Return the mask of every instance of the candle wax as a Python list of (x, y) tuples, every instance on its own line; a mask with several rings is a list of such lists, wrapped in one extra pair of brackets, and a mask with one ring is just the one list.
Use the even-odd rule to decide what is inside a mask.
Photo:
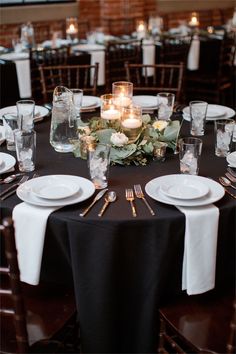
[(110, 110), (102, 111), (101, 114), (101, 118), (105, 119), (110, 120), (120, 119), (120, 111), (119, 111), (115, 109), (108, 109)]
[(122, 121), (122, 126), (126, 128), (130, 128), (133, 129), (141, 127), (142, 123), (139, 119), (133, 118), (128, 118)]

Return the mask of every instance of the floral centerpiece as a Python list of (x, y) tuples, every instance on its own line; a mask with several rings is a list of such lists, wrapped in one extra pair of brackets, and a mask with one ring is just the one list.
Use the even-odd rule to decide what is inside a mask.
[(111, 145), (111, 151), (110, 156), (111, 164), (130, 165), (130, 164), (141, 165), (146, 165), (151, 158), (153, 158), (154, 152), (161, 144), (166, 143), (168, 147), (174, 150), (176, 146), (176, 141), (179, 133), (180, 125), (179, 121), (152, 120), (149, 114), (142, 115), (142, 129), (135, 141), (129, 141), (129, 138), (121, 131), (119, 124), (105, 127), (100, 117), (95, 117), (90, 120), (88, 124), (85, 123), (78, 128), (79, 132), (79, 144), (75, 148), (74, 153), (76, 157), (86, 158), (86, 155), (82, 154), (81, 145), (85, 143), (88, 149), (97, 142)]

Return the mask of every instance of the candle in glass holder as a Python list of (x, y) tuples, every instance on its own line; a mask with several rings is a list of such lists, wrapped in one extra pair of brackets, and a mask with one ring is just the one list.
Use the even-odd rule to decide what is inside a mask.
[(120, 123), (121, 113), (120, 108), (116, 103), (117, 96), (112, 94), (106, 94), (101, 96), (101, 118), (103, 122), (104, 127), (109, 127), (118, 128), (118, 127)]
[(142, 129), (142, 110), (140, 106), (131, 106), (131, 107), (123, 109), (121, 121), (121, 127), (123, 132), (129, 139), (129, 141), (135, 141)]
[(78, 34), (78, 22), (77, 18), (73, 17), (66, 19), (66, 30), (67, 38), (73, 41), (74, 40), (75, 40)]
[(133, 83), (124, 81), (120, 81), (118, 82), (114, 82), (112, 85), (112, 93), (117, 96), (116, 101), (116, 105), (122, 107), (127, 107), (132, 103), (133, 89)]
[(139, 21), (136, 28), (137, 36), (138, 39), (142, 39), (146, 37), (146, 25), (144, 21)]
[(189, 22), (189, 26), (194, 27), (199, 26), (199, 22), (197, 13), (195, 12), (194, 11), (191, 15), (191, 20)]

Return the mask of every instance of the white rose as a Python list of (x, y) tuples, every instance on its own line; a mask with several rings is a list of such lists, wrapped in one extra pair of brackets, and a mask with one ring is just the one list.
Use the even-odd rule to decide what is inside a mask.
[(167, 126), (168, 124), (169, 123), (165, 120), (158, 120), (154, 122), (153, 125), (154, 128), (159, 130), (160, 131), (164, 130)]
[(121, 133), (117, 132), (119, 133), (112, 133), (111, 138), (110, 140), (112, 144), (116, 146), (121, 147), (127, 144), (129, 139), (128, 138), (125, 134)]

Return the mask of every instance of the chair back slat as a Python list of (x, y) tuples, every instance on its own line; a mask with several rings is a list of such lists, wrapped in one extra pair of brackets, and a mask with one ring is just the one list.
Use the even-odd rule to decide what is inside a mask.
[[(26, 353), (28, 350), (28, 335), (26, 325), (26, 315), (21, 287), (19, 267), (18, 268), (17, 252), (15, 243), (14, 228), (12, 220), (9, 218), (3, 219), (3, 229), (1, 233), (3, 238), (6, 259), (8, 266), (8, 275), (5, 270), (0, 269), (0, 272), (4, 277), (8, 277), (7, 281), (1, 281), (1, 297), (6, 295), (11, 296), (12, 306), (7, 307), (1, 307), (1, 315), (13, 316), (14, 323), (16, 335), (16, 339), (19, 353)], [(3, 306), (3, 302), (1, 300), (1, 306)], [(4, 284), (4, 288), (2, 288), (3, 282)]]
[(94, 65), (69, 65), (41, 66), (39, 67), (41, 79), (41, 87), (42, 93), (44, 97), (44, 101), (47, 102), (52, 99), (52, 94), (56, 86), (61, 85), (65, 86), (68, 88), (80, 88), (85, 92), (93, 95), (97, 95), (97, 90), (98, 72), (99, 64), (95, 63)]

